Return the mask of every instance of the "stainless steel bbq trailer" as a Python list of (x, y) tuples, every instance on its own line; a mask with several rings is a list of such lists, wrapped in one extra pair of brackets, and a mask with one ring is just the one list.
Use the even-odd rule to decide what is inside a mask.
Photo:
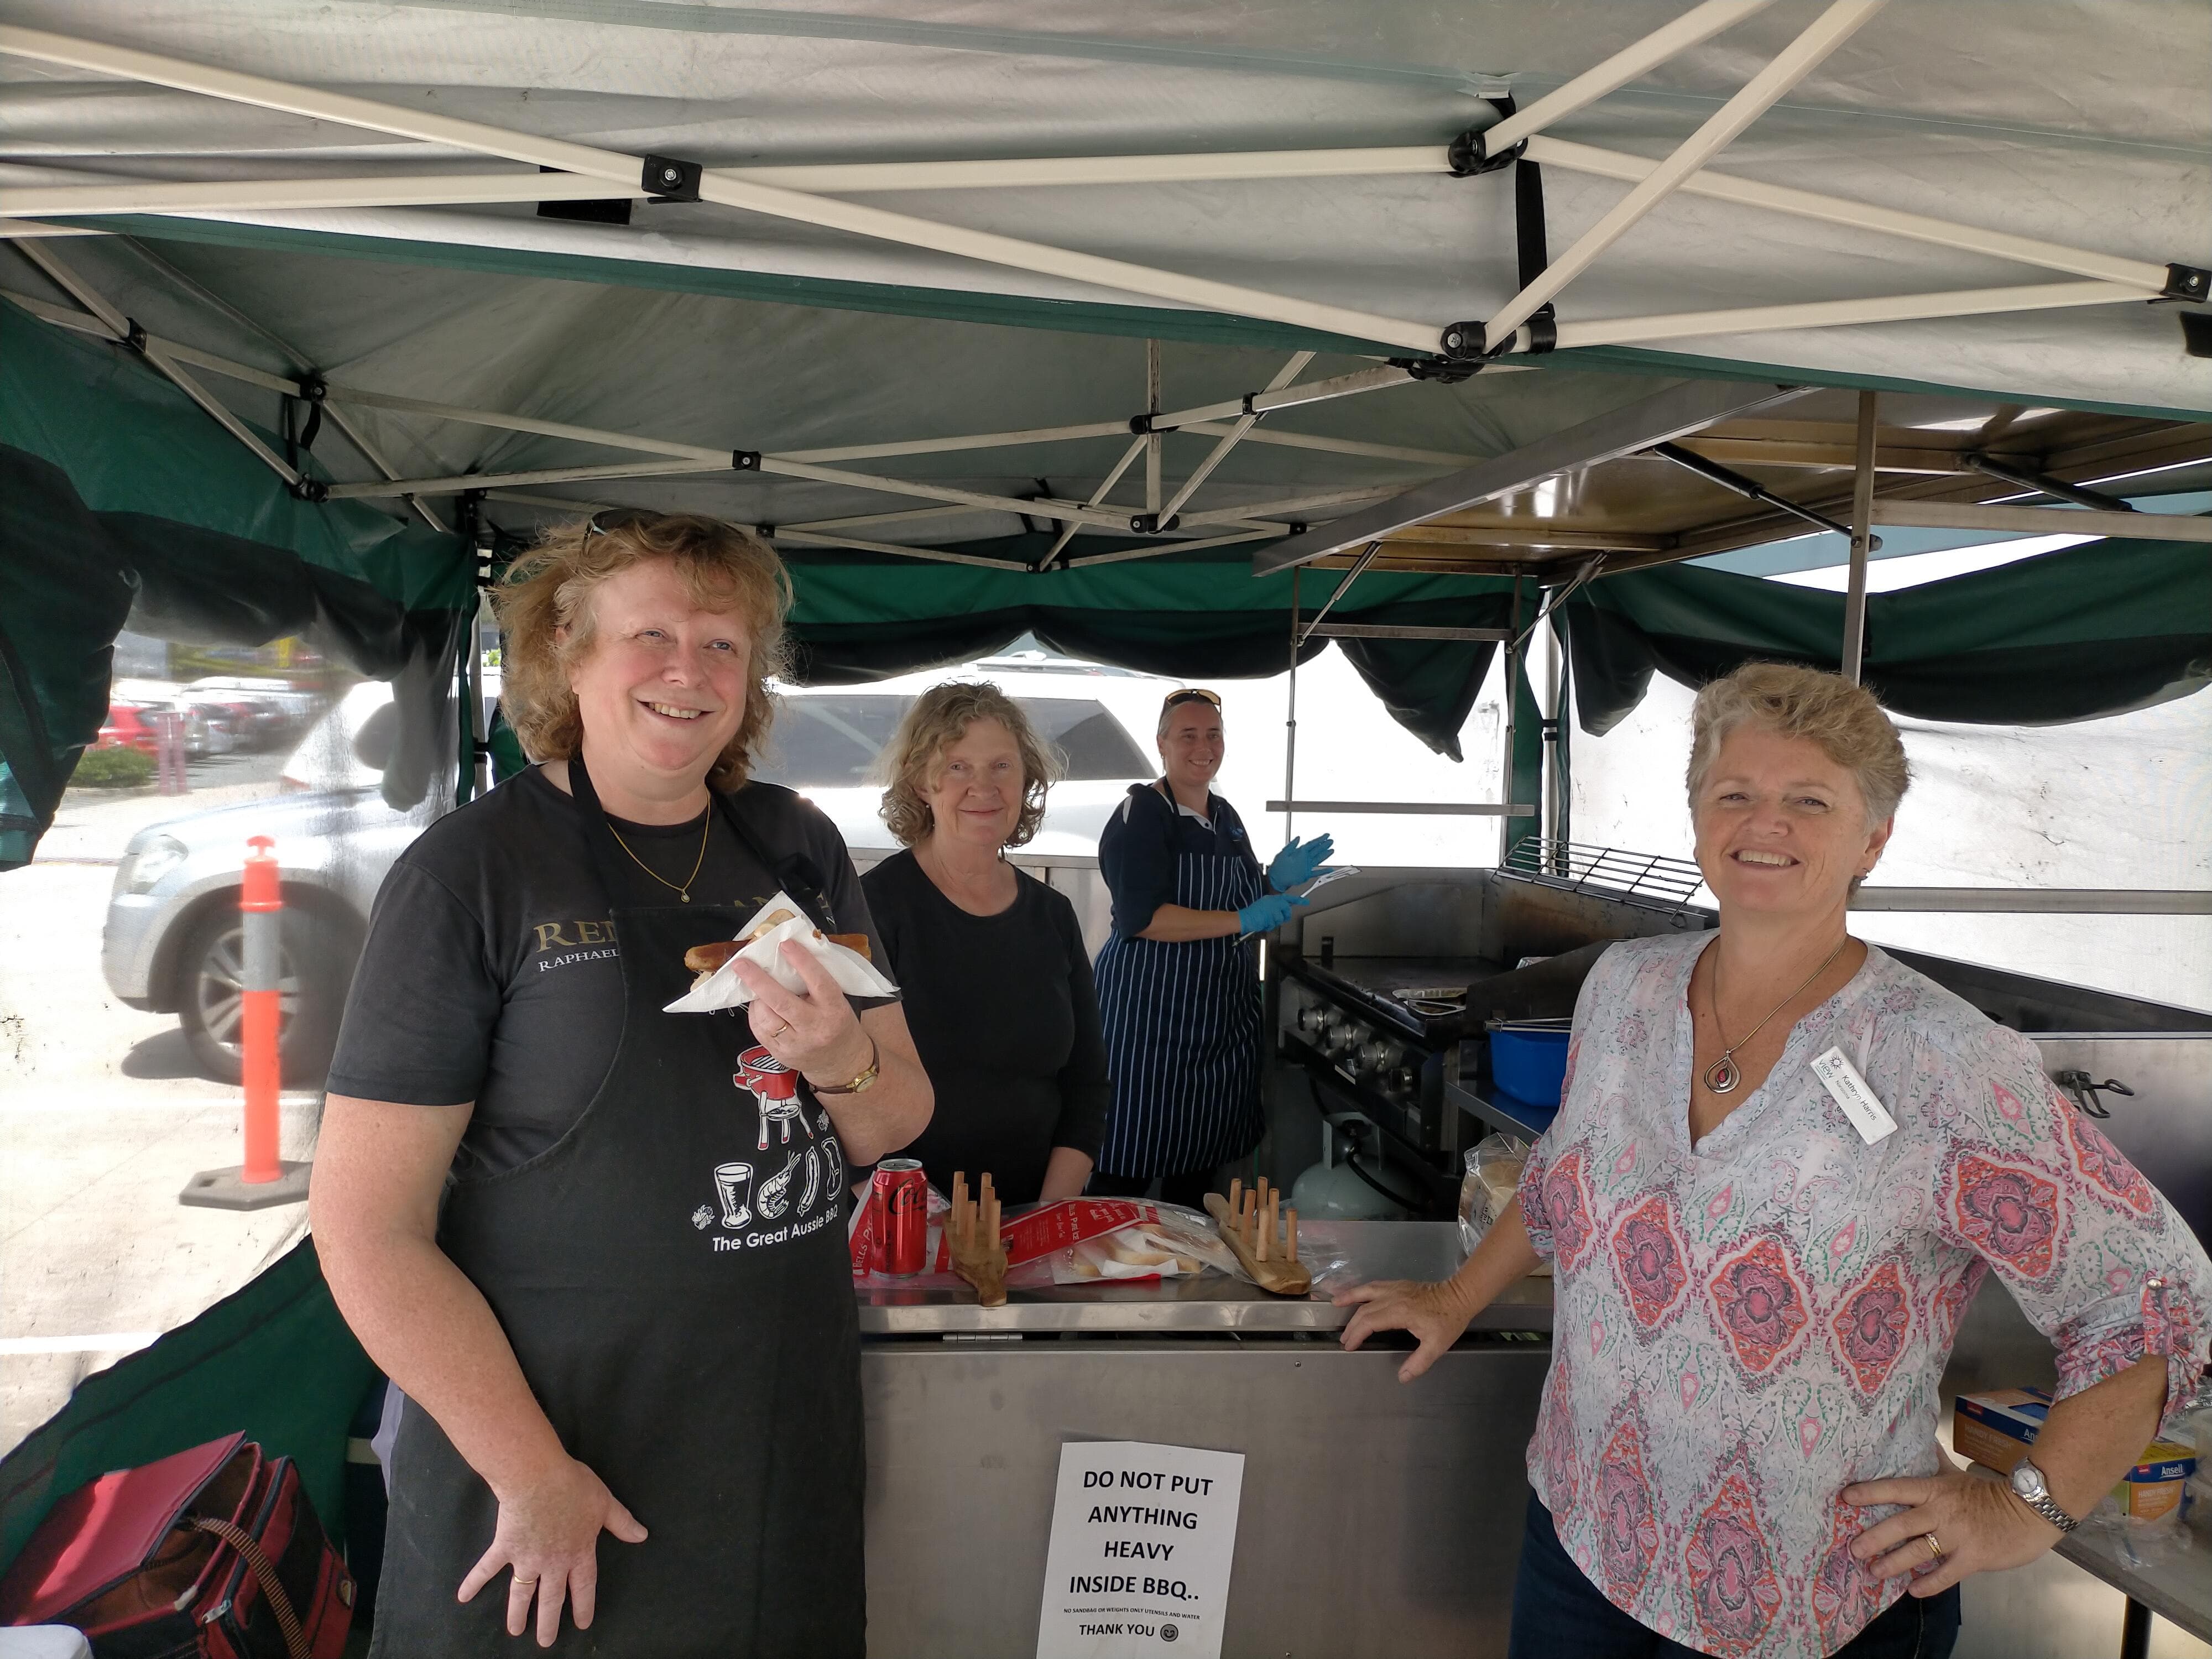
[(1335, 1286), (1379, 1277), (1442, 1278), (1462, 1260), (1455, 1223), (1321, 1222), (1301, 1224), (1301, 1255), (1334, 1266), (1317, 1277), (1313, 1300), (1285, 1301), (1221, 1277), (1014, 1294), (1005, 1308), (981, 1309), (968, 1289), (860, 1291), (868, 1460), (868, 1575), (872, 1648), (900, 1654), (1015, 1654), (1035, 1650), (1060, 1446), (1069, 1440), (1138, 1440), (1241, 1452), (1246, 1459), (1224, 1653), (1252, 1656), (1502, 1652), (1527, 1489), (1522, 1459), (1550, 1357), (1550, 1281), (1525, 1279), (1415, 1387), (1395, 1380), (1402, 1347), (1343, 1353), (1336, 1340), (1346, 1315), (1325, 1298)]

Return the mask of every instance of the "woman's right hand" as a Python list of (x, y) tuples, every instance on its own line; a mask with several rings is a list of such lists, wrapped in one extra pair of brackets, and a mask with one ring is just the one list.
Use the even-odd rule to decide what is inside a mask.
[(1358, 1310), (1340, 1337), (1345, 1352), (1358, 1351), (1368, 1336), (1382, 1331), (1402, 1329), (1415, 1336), (1419, 1345), (1398, 1370), (1399, 1381), (1407, 1383), (1422, 1375), (1464, 1334), (1474, 1312), (1464, 1305), (1455, 1281), (1382, 1280), (1339, 1291), (1333, 1299), (1337, 1306), (1357, 1306)]
[(501, 1494), (494, 1541), (461, 1583), (458, 1600), (466, 1604), (504, 1568), (512, 1568), (506, 1623), (510, 1635), (521, 1636), (528, 1627), (532, 1599), (538, 1601), (537, 1634), (540, 1647), (550, 1647), (557, 1638), (564, 1600), (570, 1607), (575, 1628), (588, 1629), (595, 1613), (598, 1539), (602, 1530), (633, 1545), (646, 1540), (647, 1530), (617, 1500), (594, 1472), (579, 1461), (563, 1458), (562, 1464), (521, 1489)]

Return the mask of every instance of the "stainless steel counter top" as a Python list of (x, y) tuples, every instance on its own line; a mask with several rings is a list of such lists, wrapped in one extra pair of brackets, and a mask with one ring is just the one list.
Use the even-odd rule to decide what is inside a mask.
[[(1280, 1334), (1340, 1330), (1352, 1312), (1329, 1300), (1336, 1290), (1375, 1279), (1443, 1279), (1456, 1269), (1462, 1258), (1456, 1223), (1300, 1220), (1300, 1255), (1315, 1273), (1314, 1287), (1306, 1298), (1276, 1297), (1248, 1283), (1212, 1273), (1188, 1279), (1058, 1286), (1033, 1291), (1011, 1290), (1006, 1306), (983, 1310), (964, 1282), (856, 1288), (860, 1333), (866, 1337), (980, 1335), (1066, 1332), (1151, 1334)], [(1512, 1286), (1470, 1325), (1472, 1332), (1551, 1330), (1551, 1280), (1539, 1276)]]

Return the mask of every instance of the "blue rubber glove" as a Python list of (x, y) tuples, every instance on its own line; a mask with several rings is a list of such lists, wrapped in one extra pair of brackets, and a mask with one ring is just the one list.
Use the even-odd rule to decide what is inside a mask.
[(1333, 836), (1325, 833), (1305, 843), (1295, 837), (1276, 854), (1267, 867), (1268, 880), (1279, 892), (1286, 892), (1321, 874), (1327, 860), (1334, 854)]
[(1279, 894), (1267, 894), (1260, 896), (1237, 912), (1240, 933), (1247, 934), (1273, 932), (1291, 918), (1295, 908), (1308, 904), (1305, 898)]

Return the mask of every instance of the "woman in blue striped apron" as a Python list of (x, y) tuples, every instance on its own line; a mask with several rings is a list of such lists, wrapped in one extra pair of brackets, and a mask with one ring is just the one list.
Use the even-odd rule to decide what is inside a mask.
[(1133, 787), (1100, 838), (1100, 868), (1113, 897), (1112, 936), (1097, 957), (1096, 981), (1115, 1095), (1105, 1138), (1088, 1190), (1096, 1194), (1142, 1196), (1158, 1179), (1163, 1200), (1198, 1207), (1218, 1166), (1253, 1151), (1264, 1131), (1260, 1097), (1261, 994), (1254, 938), (1281, 926), (1304, 901), (1287, 891), (1316, 876), (1334, 848), (1329, 836), (1285, 846), (1262, 872), (1237, 811), (1210, 789), (1224, 753), (1219, 698), (1213, 692), (1189, 688), (1170, 694), (1163, 706), (1157, 740), (1164, 770), (1161, 780)]

